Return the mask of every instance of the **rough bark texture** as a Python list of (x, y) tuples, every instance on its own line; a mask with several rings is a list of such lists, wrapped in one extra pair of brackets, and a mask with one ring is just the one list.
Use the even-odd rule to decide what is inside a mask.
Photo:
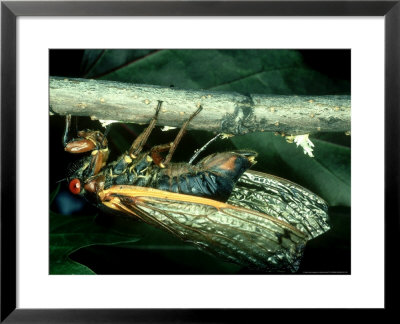
[(350, 130), (351, 122), (351, 105), (350, 96), (345, 95), (329, 96), (305, 96), (263, 95), (251, 94), (247, 95), (231, 92), (219, 92), (204, 90), (187, 90), (148, 85), (140, 85), (109, 81), (78, 79), (71, 79), (50, 77), (50, 107), (52, 112), (63, 115), (89, 116), (93, 119), (114, 120), (122, 122), (147, 123), (153, 117), (158, 100), (163, 101), (162, 108), (158, 121), (158, 125), (179, 127), (201, 104), (203, 110), (190, 124), (189, 129), (200, 129), (237, 135), (252, 132), (264, 131), (281, 132), (288, 134), (298, 134), (313, 133), (321, 131), (334, 132), (344, 132)]

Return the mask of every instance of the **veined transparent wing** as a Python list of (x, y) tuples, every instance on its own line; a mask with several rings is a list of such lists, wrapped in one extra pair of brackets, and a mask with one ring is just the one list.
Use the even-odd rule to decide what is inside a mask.
[(232, 205), (209, 199), (163, 191), (149, 188), (130, 186), (113, 186), (99, 194), (103, 204), (109, 208), (135, 216), (148, 223), (166, 230), (185, 241), (193, 244), (201, 249), (228, 261), (252, 268), (262, 269), (271, 272), (294, 272), (298, 270), (304, 247), (308, 238), (307, 235), (286, 222), (257, 211)]
[(236, 206), (252, 209), (270, 216), (292, 225), (307, 235), (309, 239), (314, 238), (324, 233), (330, 229), (328, 213), (328, 205), (324, 200), (308, 190), (288, 180), (268, 174), (250, 170), (244, 173), (237, 183), (227, 203)]

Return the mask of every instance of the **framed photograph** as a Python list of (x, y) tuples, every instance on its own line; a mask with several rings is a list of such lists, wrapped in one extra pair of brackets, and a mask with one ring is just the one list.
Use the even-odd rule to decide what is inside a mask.
[(233, 321), (248, 315), (248, 309), (377, 308), (390, 309), (393, 271), (388, 262), (398, 233), (396, 210), (398, 167), (398, 106), (399, 2), (315, 1), (201, 2), (23, 2), (2, 2), (2, 147), (1, 319), (8, 321), (107, 321), (170, 321), (179, 317), (186, 321)]
[[(50, 274), (253, 274), (310, 273), (350, 274), (350, 77), (351, 50), (207, 49), (154, 49), (56, 50), (50, 49), (50, 140), (50, 180), (52, 193), (50, 228)], [(141, 203), (132, 203), (139, 187), (147, 190), (140, 194)], [(103, 127), (99, 121), (112, 118), (121, 120)], [(73, 127), (75, 121), (80, 129), (91, 129), (88, 133), (76, 133)], [(102, 198), (103, 190), (110, 190), (110, 198)], [(120, 214), (115, 217), (99, 212), (98, 208), (112, 214)], [(152, 196), (164, 190), (162, 199)], [(88, 201), (97, 209), (89, 210)], [(74, 69), (84, 74), (70, 74)], [(66, 109), (74, 116), (66, 117)], [(329, 223), (338, 219), (338, 225)], [(186, 200), (188, 195), (197, 199)], [(64, 135), (64, 145), (59, 144)], [(103, 131), (109, 135), (103, 139)]]

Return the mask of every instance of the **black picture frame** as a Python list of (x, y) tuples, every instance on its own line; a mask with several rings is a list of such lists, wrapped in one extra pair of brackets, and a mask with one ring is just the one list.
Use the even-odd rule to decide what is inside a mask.
[(131, 1), (123, 2), (101, 1), (64, 2), (56, 1), (5, 1), (1, 3), (1, 200), (1, 322), (12, 323), (92, 323), (165, 322), (235, 322), (258, 317), (267, 319), (266, 310), (230, 310), (216, 309), (212, 310), (154, 309), (104, 309), (100, 310), (88, 309), (16, 309), (16, 276), (16, 154), (16, 19), (20, 16), (380, 16), (385, 18), (385, 180), (385, 310), (390, 310), (396, 307), (395, 291), (399, 282), (396, 266), (392, 265), (398, 254), (396, 240), (399, 235), (399, 188), (399, 129), (400, 79), (400, 0), (394, 1)]

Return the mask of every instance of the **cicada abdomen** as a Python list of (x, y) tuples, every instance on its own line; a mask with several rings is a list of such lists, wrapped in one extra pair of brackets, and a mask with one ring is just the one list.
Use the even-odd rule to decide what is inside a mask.
[[(247, 267), (276, 272), (294, 272), (298, 269), (305, 245), (308, 240), (328, 230), (326, 205), (321, 199), (305, 189), (282, 179), (248, 170), (255, 162), (256, 153), (249, 151), (239, 151), (216, 153), (205, 158), (195, 165), (184, 163), (170, 163), (172, 156), (188, 124), (201, 111), (201, 107), (184, 123), (174, 142), (154, 147), (148, 152), (142, 152), (143, 146), (155, 125), (161, 106), (159, 101), (155, 116), (146, 129), (133, 143), (130, 149), (113, 162), (107, 164), (108, 152), (106, 137), (98, 131), (86, 131), (78, 133), (78, 138), (63, 141), (67, 152), (74, 153), (90, 152), (88, 156), (82, 159), (69, 177), (71, 193), (83, 195), (94, 204), (107, 210), (137, 217), (145, 222), (163, 229), (185, 241), (229, 262), (234, 262)], [(165, 158), (160, 154), (164, 151), (169, 151)], [(67, 117), (67, 130), (70, 123)]]

